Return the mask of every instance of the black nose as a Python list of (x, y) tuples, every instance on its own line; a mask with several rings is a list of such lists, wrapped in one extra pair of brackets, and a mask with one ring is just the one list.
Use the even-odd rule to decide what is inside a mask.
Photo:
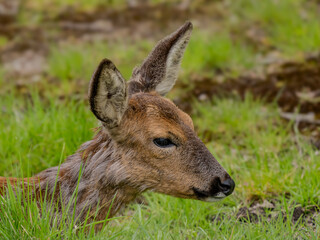
[(223, 192), (226, 196), (230, 195), (233, 191), (235, 187), (235, 183), (231, 178), (227, 178), (225, 181), (221, 182), (219, 182), (218, 186), (221, 192)]

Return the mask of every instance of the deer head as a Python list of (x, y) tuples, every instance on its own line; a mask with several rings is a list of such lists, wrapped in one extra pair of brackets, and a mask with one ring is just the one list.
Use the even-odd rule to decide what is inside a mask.
[(93, 76), (90, 84), (89, 97), (91, 109), (95, 116), (101, 121), (103, 129), (112, 140), (116, 152), (120, 153), (106, 174), (112, 175), (112, 181), (115, 186), (125, 185), (139, 192), (150, 190), (178, 197), (196, 199), (207, 201), (214, 201), (224, 198), (233, 192), (235, 184), (228, 174), (212, 155), (194, 131), (193, 123), (190, 117), (169, 100), (164, 97), (174, 85), (177, 78), (180, 63), (192, 31), (192, 24), (188, 21), (176, 31), (159, 42), (140, 66), (134, 69), (131, 79), (127, 84), (111, 60), (103, 59)]

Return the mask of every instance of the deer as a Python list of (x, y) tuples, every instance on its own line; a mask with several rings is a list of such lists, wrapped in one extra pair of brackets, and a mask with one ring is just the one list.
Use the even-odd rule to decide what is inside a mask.
[[(89, 102), (91, 110), (100, 123), (92, 140), (83, 143), (77, 151), (58, 166), (47, 169), (30, 178), (19, 179), (0, 177), (0, 194), (5, 195), (9, 185), (26, 187), (32, 185), (35, 196), (39, 197), (39, 193), (47, 191), (47, 198), (51, 197), (65, 205), (76, 200), (75, 215), (79, 222), (84, 221), (87, 212), (94, 214), (97, 221), (113, 216), (123, 207), (131, 202), (144, 192), (151, 191), (180, 198), (191, 199), (211, 202), (218, 201), (228, 196), (234, 191), (235, 183), (230, 176), (210, 152), (202, 141), (197, 137), (192, 120), (189, 115), (181, 110), (170, 100), (164, 97), (175, 85), (183, 55), (189, 41), (193, 27), (192, 22), (187, 22), (176, 31), (159, 41), (141, 65), (135, 68), (128, 83), (112, 62), (106, 58), (102, 60), (93, 74), (89, 87)], [(76, 199), (72, 199), (72, 195), (77, 188), (77, 194)]]

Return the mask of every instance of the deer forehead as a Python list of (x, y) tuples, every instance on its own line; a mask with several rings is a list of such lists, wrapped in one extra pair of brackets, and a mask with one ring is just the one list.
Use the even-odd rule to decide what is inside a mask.
[(166, 137), (169, 132), (175, 135), (181, 139), (181, 140), (185, 140), (187, 137), (186, 133), (194, 130), (193, 122), (189, 115), (180, 110), (173, 102), (166, 98), (162, 97), (156, 93), (139, 93), (132, 96), (129, 102), (129, 106), (134, 109), (134, 117), (138, 125), (143, 127), (155, 136), (161, 137)]

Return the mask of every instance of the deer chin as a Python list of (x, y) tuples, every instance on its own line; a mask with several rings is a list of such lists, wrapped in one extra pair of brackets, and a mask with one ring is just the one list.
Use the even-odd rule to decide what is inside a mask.
[(213, 194), (208, 191), (202, 191), (196, 188), (193, 188), (193, 190), (198, 200), (204, 201), (207, 202), (216, 202), (221, 200), (223, 199), (228, 195), (226, 195), (222, 192), (218, 192)]
[(206, 202), (217, 202), (225, 198), (226, 196), (224, 193), (220, 192), (218, 193), (214, 196), (210, 197), (212, 196), (202, 199), (202, 200)]

